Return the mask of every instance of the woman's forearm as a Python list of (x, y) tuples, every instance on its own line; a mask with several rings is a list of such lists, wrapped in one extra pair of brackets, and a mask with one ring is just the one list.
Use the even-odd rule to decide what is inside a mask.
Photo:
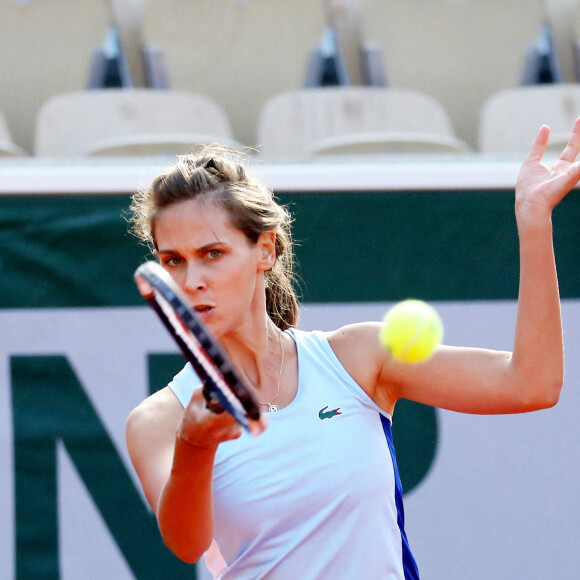
[(558, 284), (552, 237), (552, 227), (550, 214), (540, 215), (526, 214), (518, 218), (518, 228), (520, 239), (520, 283), (518, 309), (512, 363), (526, 398), (525, 403), (532, 408), (539, 408), (554, 405), (558, 400), (563, 380), (564, 365), (562, 328)]
[(157, 519), (164, 542), (173, 553), (183, 560), (190, 563), (196, 562), (209, 547), (213, 536), (213, 516), (212, 483), (213, 463), (217, 447), (197, 447), (188, 443), (178, 435), (176, 441), (174, 458), (171, 474), (163, 490), (157, 508)]

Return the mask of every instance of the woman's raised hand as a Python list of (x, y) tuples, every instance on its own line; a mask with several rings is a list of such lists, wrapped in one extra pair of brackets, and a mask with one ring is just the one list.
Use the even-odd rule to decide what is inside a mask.
[(552, 210), (580, 180), (580, 161), (576, 160), (580, 147), (580, 117), (575, 122), (568, 144), (558, 159), (550, 168), (541, 162), (547, 146), (550, 134), (550, 128), (545, 125), (541, 127), (533, 144), (520, 170), (516, 185), (516, 211), (519, 215), (545, 211), (549, 214)]

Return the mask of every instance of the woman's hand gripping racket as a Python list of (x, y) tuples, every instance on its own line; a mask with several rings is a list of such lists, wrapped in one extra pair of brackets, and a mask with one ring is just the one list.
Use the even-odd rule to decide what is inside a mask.
[(266, 429), (266, 422), (253, 395), (238, 375), (215, 339), (205, 327), (193, 309), (189, 307), (181, 291), (168, 273), (157, 262), (146, 262), (135, 271), (135, 279), (140, 292), (160, 318), (180, 348), (184, 356), (191, 364), (204, 386), (203, 391), (208, 408), (216, 412), (228, 411), (241, 425), (253, 435), (258, 435)]

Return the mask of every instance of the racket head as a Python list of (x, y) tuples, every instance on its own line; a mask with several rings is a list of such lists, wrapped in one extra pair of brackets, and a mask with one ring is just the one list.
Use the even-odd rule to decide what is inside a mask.
[(149, 261), (138, 267), (134, 275), (138, 290), (157, 314), (204, 385), (204, 392), (209, 408), (215, 411), (226, 410), (252, 435), (258, 435), (266, 429), (266, 420), (260, 409), (256, 399), (238, 374), (219, 344), (194, 310), (189, 305), (183, 293), (168, 273), (157, 262)]

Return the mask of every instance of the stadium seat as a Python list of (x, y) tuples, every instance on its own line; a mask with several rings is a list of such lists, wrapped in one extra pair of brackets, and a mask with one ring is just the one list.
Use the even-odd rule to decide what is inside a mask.
[(437, 101), (428, 95), (414, 91), (397, 89), (362, 87), (341, 87), (335, 88), (306, 89), (284, 93), (269, 100), (260, 115), (259, 128), (260, 153), (264, 156), (305, 156), (338, 154), (417, 153), (452, 153), (466, 152), (470, 150), (466, 144), (456, 138), (447, 113)]
[(580, 14), (580, 0), (544, 0), (547, 16), (546, 22), (550, 27), (553, 33), (556, 53), (561, 66), (565, 83), (576, 83), (580, 78), (578, 75), (578, 62), (575, 43), (580, 37), (578, 33), (580, 31), (578, 17)]
[(580, 113), (580, 85), (559, 84), (557, 85), (548, 85), (520, 87), (499, 92), (491, 96), (485, 103), (481, 112), (479, 138), (479, 151), (483, 153), (516, 153), (520, 155), (528, 151), (541, 125), (546, 123), (552, 129), (548, 150), (561, 151), (568, 141), (571, 128)]
[(27, 154), (24, 150), (13, 143), (9, 129), (4, 115), (0, 112), (0, 157), (8, 157), (23, 156)]
[(329, 26), (334, 32), (337, 38), (337, 51), (340, 55), (346, 69), (345, 73), (348, 79), (348, 84), (359, 85), (363, 84), (360, 48), (361, 41), (360, 36), (360, 5), (362, 0), (324, 0), (326, 14), (326, 18)]
[(141, 52), (141, 31), (143, 10), (147, 0), (109, 0), (114, 15), (115, 25), (119, 35), (120, 45), (123, 51), (131, 83), (133, 87), (146, 87), (143, 58)]
[(267, 0), (236, 1), (230, 0), (149, 0), (145, 6), (143, 17), (143, 44), (148, 64), (150, 86), (205, 94), (220, 104), (230, 119), (236, 139), (249, 146), (255, 145), (257, 121), (260, 109), (269, 98), (278, 93), (303, 87), (307, 81), (309, 64), (313, 49), (321, 40), (325, 26), (325, 18), (322, 0), (288, 0), (284, 2)]
[(174, 155), (186, 153), (198, 145), (216, 142), (233, 147), (240, 147), (233, 139), (229, 122), (220, 107), (205, 96), (169, 91), (159, 91), (148, 89), (106, 89), (70, 93), (54, 97), (42, 107), (37, 120), (35, 153), (39, 156), (60, 157), (64, 156), (129, 155)]
[(370, 65), (366, 70), (366, 83), (374, 85), (386, 81), (389, 87), (416, 89), (430, 94), (443, 104), (450, 115), (459, 137), (475, 147), (477, 140), (477, 118), (484, 100), (497, 91), (518, 86), (522, 78), (526, 50), (536, 39), (546, 16), (542, 0), (467, 0), (365, 0), (361, 9), (361, 33)]
[(111, 22), (108, 0), (19, 0), (0, 3), (0, 89), (0, 108), (6, 116), (10, 125), (14, 141), (27, 151), (32, 152), (35, 119), (42, 103), (57, 94), (86, 88), (89, 84), (96, 49), (105, 41)]
[[(563, 30), (561, 33), (562, 38), (561, 42), (564, 43), (566, 42), (565, 47), (570, 45), (565, 41), (570, 41), (572, 50), (572, 54), (574, 65), (574, 76), (572, 82), (580, 82), (580, 0), (574, 0), (572, 13), (565, 13), (564, 17), (569, 15), (568, 23), (569, 29), (562, 26)], [(566, 38), (565, 31), (570, 31), (570, 36)]]

